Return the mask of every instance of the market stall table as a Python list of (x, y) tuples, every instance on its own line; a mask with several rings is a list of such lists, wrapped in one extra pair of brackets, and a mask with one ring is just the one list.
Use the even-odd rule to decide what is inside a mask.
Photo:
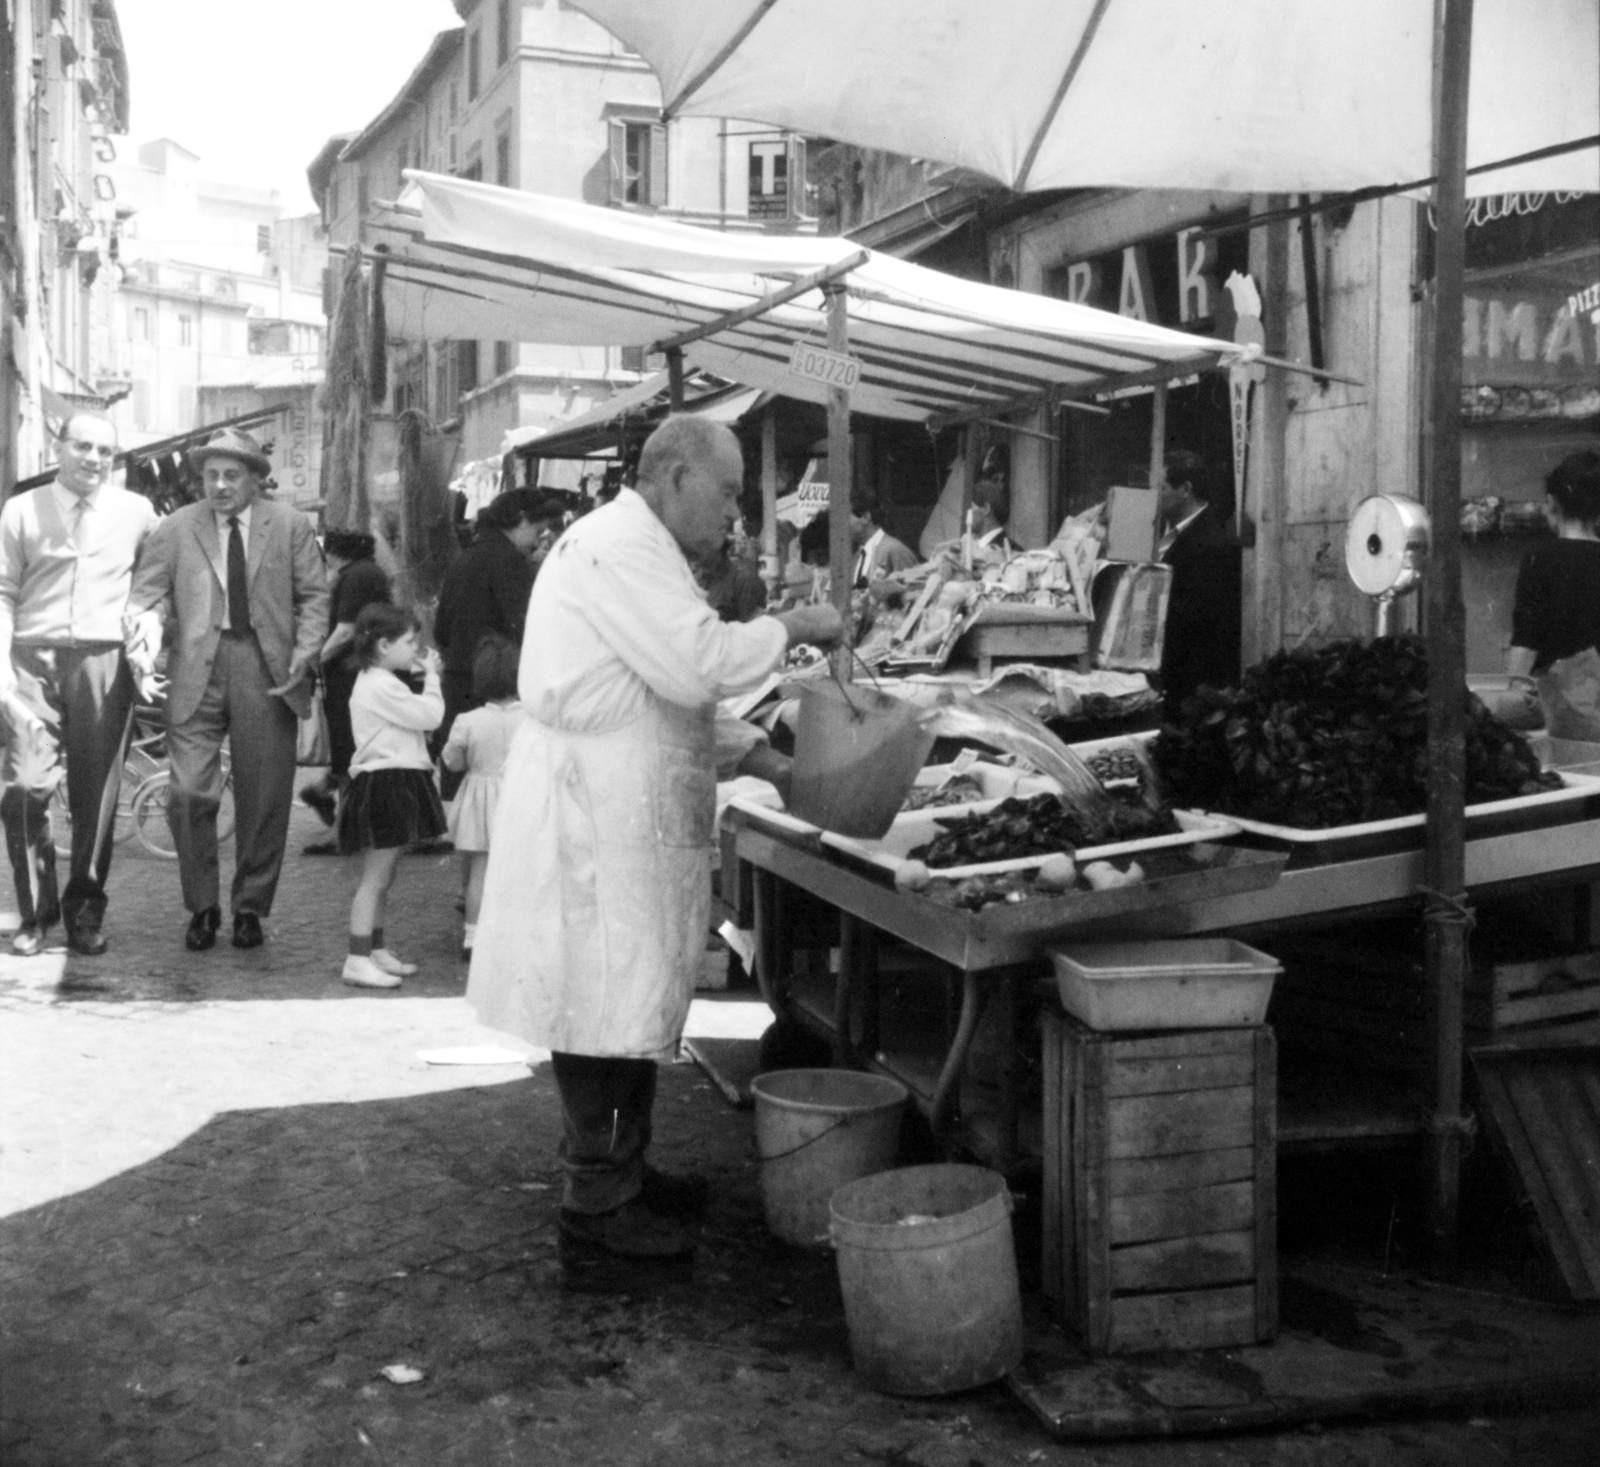
[[(1018, 1162), (1018, 1056), (1002, 1054), (997, 1115), (954, 1117), (958, 1086), (986, 1000), (992, 995), (1006, 1008), (1000, 1022), (1009, 1035), (1048, 950), (1069, 933), (1074, 940), (1292, 931), (1399, 908), (1419, 898), (1425, 856), (1419, 845), (1295, 867), (1288, 851), (1234, 842), (1155, 853), (1143, 860), (1150, 879), (1142, 885), (965, 911), (898, 888), (882, 873), (858, 864), (783, 815), (734, 808), (728, 862), (752, 878), (737, 902), (756, 928), (760, 982), (775, 1013), (831, 1038), (837, 1061), (873, 1067), (905, 1081), (938, 1137), (1005, 1168)], [(1600, 792), (1550, 807), (1553, 822), (1528, 829), (1489, 828), (1466, 841), (1466, 884), (1474, 894), (1576, 890), (1584, 926), (1600, 870)], [(1359, 1089), (1304, 1074), (1281, 1094), (1280, 1144), (1301, 1146), (1406, 1140), (1423, 1134), (1427, 1109), (1414, 1085), (1379, 1078)], [(961, 988), (959, 1016), (945, 1053), (937, 1057), (902, 1053), (876, 1030), (876, 937), (888, 934), (958, 971)], [(838, 911), (839, 965), (829, 993), (796, 982), (786, 914), (785, 886), (793, 886)]]

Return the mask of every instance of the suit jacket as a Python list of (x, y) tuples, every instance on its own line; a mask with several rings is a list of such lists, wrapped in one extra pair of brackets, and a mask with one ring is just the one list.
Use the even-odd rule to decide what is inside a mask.
[[(136, 569), (129, 605), (135, 615), (155, 613), (176, 618), (176, 638), (169, 665), (168, 716), (173, 723), (183, 723), (197, 709), (210, 675), (222, 629), (227, 597), (226, 556), (211, 505), (203, 500), (181, 508), (161, 521), (146, 541)], [(275, 687), (286, 681), (295, 653), (305, 653), (313, 667), (328, 630), (328, 596), (323, 562), (310, 519), (292, 508), (258, 497), (252, 505), (247, 551), (251, 624)], [(310, 714), (311, 680), (303, 680), (283, 698), (301, 719)]]
[(1171, 708), (1203, 684), (1220, 687), (1237, 685), (1240, 675), (1241, 611), (1242, 578), (1241, 549), (1225, 518), (1209, 504), (1177, 537), (1162, 558), (1173, 570), (1166, 622), (1160, 676), (1164, 696)]

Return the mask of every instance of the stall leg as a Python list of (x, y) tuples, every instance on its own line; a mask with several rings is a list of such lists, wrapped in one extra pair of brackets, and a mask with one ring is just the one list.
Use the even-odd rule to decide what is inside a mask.
[(935, 1138), (943, 1141), (958, 1100), (960, 1081), (972, 1040), (983, 1011), (987, 990), (982, 975), (970, 970), (962, 971), (962, 1000), (956, 1031), (930, 1102), (929, 1123)]
[(754, 872), (754, 898), (756, 933), (757, 979), (762, 996), (777, 1017), (783, 1018), (787, 1010), (789, 979), (788, 966), (790, 947), (784, 927), (779, 878), (770, 872), (757, 868)]
[(863, 962), (873, 939), (872, 928), (850, 913), (840, 912), (840, 950), (839, 969), (835, 979), (832, 1040), (835, 1064), (842, 1066), (854, 1065), (858, 1060), (853, 1035), (852, 1013), (857, 1007), (861, 986)]
[(1020, 1154), (1019, 1133), (1023, 1055), (1021, 1026), (1026, 1007), (1022, 1000), (1022, 986), (1031, 980), (1028, 969), (1008, 968), (997, 974), (1000, 1028), (1004, 1040), (999, 1071), (999, 1124), (997, 1168), (1008, 1175), (1016, 1170)]

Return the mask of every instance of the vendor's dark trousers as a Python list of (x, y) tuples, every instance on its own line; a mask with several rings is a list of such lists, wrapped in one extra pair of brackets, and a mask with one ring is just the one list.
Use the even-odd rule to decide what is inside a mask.
[(224, 736), (229, 740), (232, 758), (232, 788), (236, 821), (236, 862), (231, 903), (233, 914), (250, 913), (265, 919), (270, 913), (281, 870), (294, 791), (297, 719), (283, 699), (268, 693), (273, 681), (254, 635), (221, 635), (206, 689), (193, 713), (180, 724), (168, 723), (168, 745), (173, 779), (167, 812), (178, 855), (183, 898), (188, 911), (200, 912), (219, 905), (217, 815), (224, 787), (220, 753)]
[(656, 1062), (630, 1058), (596, 1057), (557, 1052), (552, 1054), (552, 1066), (563, 1109), (563, 1135), (559, 1150), (564, 1177), (563, 1207), (589, 1215), (611, 1211), (638, 1196), (643, 1184), (645, 1152), (651, 1139), (651, 1120), (656, 1087)]
[[(105, 884), (112, 856), (116, 807), (135, 688), (119, 643), (91, 643), (70, 647), (12, 646), (18, 696), (44, 725), (44, 734), (30, 739), (11, 729), (6, 738), (5, 787), (0, 806), (22, 924), (47, 927), (63, 919), (70, 929), (99, 929), (106, 906)], [(70, 875), (65, 891), (58, 896), (55, 846), (49, 811), (51, 797), (64, 778), (71, 821)]]
[(350, 764), (354, 756), (355, 746), (349, 704), (359, 670), (341, 665), (329, 664), (323, 669), (324, 711), (328, 729), (330, 758), (329, 779), (336, 786), (341, 786), (348, 780)]

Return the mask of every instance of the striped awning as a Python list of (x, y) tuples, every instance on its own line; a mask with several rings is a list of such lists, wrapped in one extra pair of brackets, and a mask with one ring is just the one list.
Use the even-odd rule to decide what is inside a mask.
[[(863, 256), (842, 280), (849, 300), (849, 350), (863, 368), (850, 405), (858, 413), (915, 421), (1012, 410), (1053, 396), (1082, 399), (1136, 383), (1173, 380), (1235, 359), (1241, 348), (1069, 302), (960, 279), (830, 238), (730, 234), (439, 175), (409, 172), (407, 193), (378, 213), (388, 332), (411, 339), (479, 338), (573, 345), (648, 347), (690, 329), (706, 327), (821, 269)], [(743, 385), (825, 404), (827, 387), (788, 371), (794, 344), (827, 345), (826, 302), (819, 288), (753, 317), (723, 326), (683, 348), (686, 363)]]

